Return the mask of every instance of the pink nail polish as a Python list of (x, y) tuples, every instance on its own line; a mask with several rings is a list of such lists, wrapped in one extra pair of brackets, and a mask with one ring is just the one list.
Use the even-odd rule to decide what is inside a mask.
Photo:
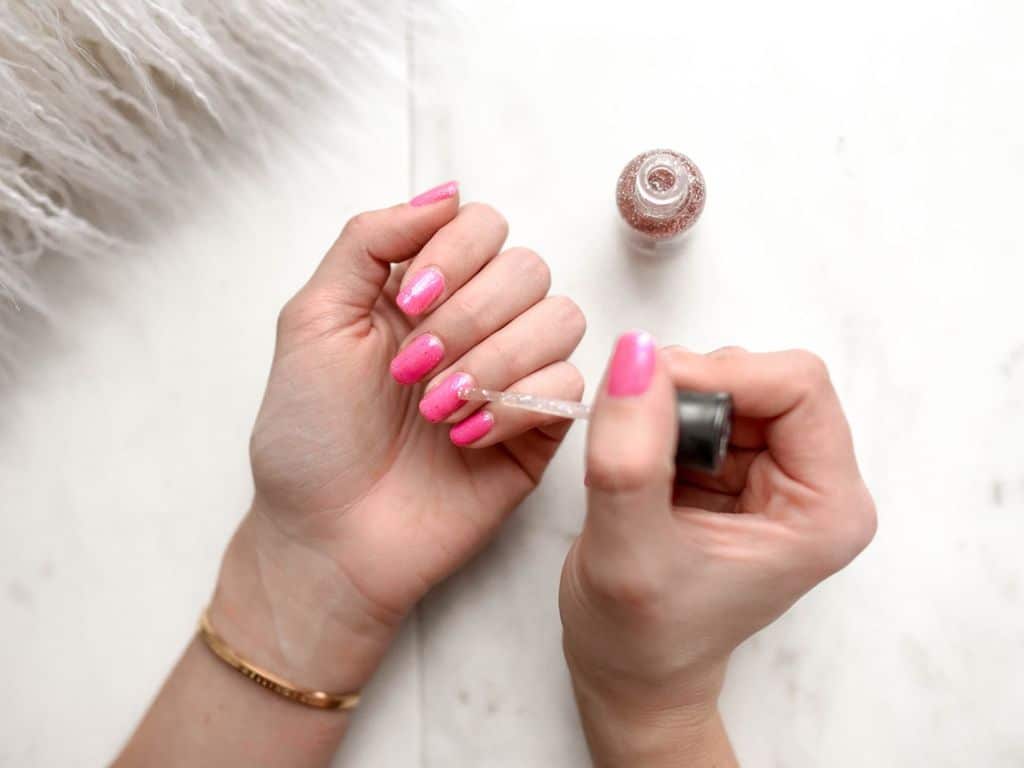
[(452, 442), (456, 445), (461, 447), (470, 445), (484, 437), (492, 429), (494, 422), (493, 414), (485, 410), (480, 410), (452, 427), (449, 434)]
[(461, 407), (465, 403), (459, 396), (459, 390), (464, 387), (473, 386), (473, 378), (466, 373), (455, 373), (445, 378), (441, 383), (426, 393), (420, 402), (419, 409), (422, 415), (428, 420), (434, 423), (441, 422)]
[(704, 178), (695, 163), (683, 154), (672, 150), (658, 149), (642, 153), (631, 160), (622, 172), (617, 183), (616, 196), (619, 211), (626, 223), (643, 241), (650, 243), (669, 240), (680, 236), (693, 226), (703, 211), (706, 195)]
[(618, 339), (610, 364), (607, 386), (608, 394), (615, 397), (633, 396), (645, 393), (649, 386), (654, 373), (656, 352), (654, 341), (650, 334), (642, 331), (637, 331), (624, 334)]
[(444, 277), (438, 269), (431, 267), (420, 271), (409, 279), (396, 298), (396, 304), (407, 316), (418, 316), (428, 309), (444, 290), (445, 284)]
[(394, 379), (401, 384), (413, 384), (420, 380), (441, 361), (444, 355), (444, 348), (442, 342), (435, 336), (431, 334), (422, 334), (398, 353), (391, 363), (390, 371)]
[(450, 181), (439, 185), (417, 195), (410, 200), (410, 205), (414, 207), (420, 207), (454, 197), (458, 191), (458, 183), (455, 181)]

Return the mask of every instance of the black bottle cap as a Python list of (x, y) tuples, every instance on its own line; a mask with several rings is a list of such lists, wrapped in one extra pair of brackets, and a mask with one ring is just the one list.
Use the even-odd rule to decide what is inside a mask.
[(677, 468), (695, 469), (710, 473), (718, 472), (726, 455), (731, 431), (732, 409), (732, 398), (727, 392), (703, 393), (678, 390), (676, 408), (679, 430), (675, 461)]

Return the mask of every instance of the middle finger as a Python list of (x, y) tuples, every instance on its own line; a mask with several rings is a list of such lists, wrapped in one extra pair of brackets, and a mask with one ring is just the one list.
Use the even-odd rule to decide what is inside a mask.
[(550, 287), (550, 272), (544, 261), (533, 251), (523, 248), (513, 248), (502, 253), (411, 331), (401, 349), (391, 363), (391, 374), (400, 384), (414, 384), (439, 367), (450, 363), (519, 316), (542, 299)]

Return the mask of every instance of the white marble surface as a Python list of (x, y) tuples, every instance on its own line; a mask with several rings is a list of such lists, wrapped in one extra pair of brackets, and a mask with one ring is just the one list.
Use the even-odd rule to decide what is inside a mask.
[[(552, 264), (556, 289), (578, 299), (591, 328), (575, 360), (595, 382), (615, 332), (633, 326), (701, 350), (735, 342), (754, 349), (808, 346), (828, 359), (853, 423), (863, 467), (880, 505), (880, 534), (862, 558), (737, 652), (722, 706), (743, 763), (753, 766), (1023, 766), (1024, 550), (1024, 239), (1018, 221), (1024, 162), (1024, 55), (1017, 40), (1024, 13), (1015, 2), (863, 2), (852, 5), (784, 0), (776, 3), (634, 3), (609, 9), (549, 3), (465, 4), (459, 23), (407, 29), (396, 10), (392, 53), (413, 83), (382, 79), (360, 118), (338, 103), (302, 123), (317, 148), (283, 148), (268, 170), (236, 169), (196, 199), (195, 210), (127, 263), (50, 277), (63, 306), (56, 328), (35, 331), (27, 370), (4, 391), (0, 420), (0, 662), (5, 670), (0, 765), (97, 765), (113, 756), (185, 642), (211, 585), (219, 552), (247, 501), (246, 438), (264, 382), (277, 307), (303, 280), (346, 217), (449, 177), (460, 178), (466, 197), (492, 201), (510, 217), (513, 242), (536, 247)], [(490, 550), (426, 601), (391, 655), (337, 760), (337, 766), (579, 766), (587, 764), (560, 656), (555, 590), (561, 559), (581, 520), (581, 431), (574, 431), (544, 483)], [(619, 169), (632, 154), (654, 145), (674, 146), (696, 158), (709, 182), (708, 210), (684, 255), (659, 262), (631, 259), (619, 245), (611, 190)]]

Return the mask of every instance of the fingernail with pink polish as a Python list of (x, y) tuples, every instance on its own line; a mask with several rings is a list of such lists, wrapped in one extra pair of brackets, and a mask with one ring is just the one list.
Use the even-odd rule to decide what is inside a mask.
[(410, 205), (414, 207), (420, 207), (451, 198), (457, 194), (458, 190), (458, 183), (455, 181), (448, 181), (419, 194), (414, 197), (410, 200)]
[(465, 403), (459, 395), (460, 389), (474, 385), (472, 377), (464, 373), (456, 373), (447, 377), (439, 384), (424, 395), (419, 404), (419, 410), (426, 419), (434, 423), (440, 423)]
[(487, 410), (480, 410), (452, 427), (449, 434), (452, 442), (457, 446), (461, 447), (471, 445), (485, 436), (492, 428), (494, 424), (494, 415)]
[(408, 280), (396, 298), (396, 304), (407, 316), (416, 316), (425, 312), (441, 294), (445, 286), (444, 277), (438, 269), (431, 267), (419, 271)]
[(435, 336), (431, 334), (422, 334), (398, 353), (391, 363), (390, 371), (394, 379), (401, 384), (413, 384), (420, 380), (441, 361), (444, 355), (443, 343)]
[(647, 391), (654, 373), (656, 352), (654, 341), (650, 334), (642, 331), (635, 331), (619, 336), (610, 364), (607, 387), (608, 394), (615, 397), (621, 397), (639, 395)]

